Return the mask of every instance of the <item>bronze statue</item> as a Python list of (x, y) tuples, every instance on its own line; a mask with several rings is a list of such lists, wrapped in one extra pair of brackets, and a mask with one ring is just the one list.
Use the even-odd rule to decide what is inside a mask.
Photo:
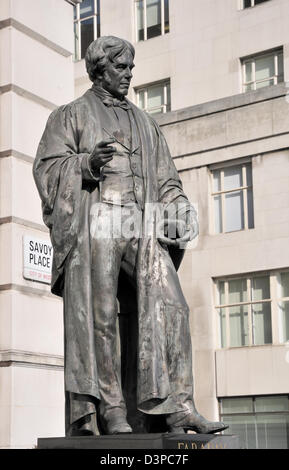
[[(160, 128), (152, 118), (126, 99), (132, 75), (134, 48), (129, 42), (112, 36), (99, 38), (90, 45), (86, 54), (86, 67), (93, 85), (82, 97), (54, 111), (49, 118), (39, 146), (33, 172), (42, 203), (44, 223), (49, 227), (54, 252), (51, 291), (64, 300), (66, 436), (166, 431), (181, 432), (191, 429), (201, 433), (211, 433), (221, 431), (227, 427), (221, 422), (211, 422), (199, 415), (194, 406), (189, 310), (181, 289), (176, 270), (180, 264), (183, 253), (183, 245), (197, 235), (198, 229), (194, 210), (183, 191), (182, 185)], [(158, 236), (156, 210), (159, 205), (168, 213), (176, 206), (175, 218), (167, 216), (164, 223), (166, 233)], [(120, 229), (129, 221), (132, 209), (134, 230), (124, 237)], [(117, 233), (112, 231), (111, 220), (118, 220)], [(117, 317), (119, 321), (120, 349), (118, 345)], [(172, 225), (176, 231), (175, 236), (169, 236)]]

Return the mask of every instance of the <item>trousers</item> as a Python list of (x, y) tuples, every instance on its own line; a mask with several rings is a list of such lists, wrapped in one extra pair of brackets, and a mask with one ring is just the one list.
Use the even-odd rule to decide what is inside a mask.
[[(121, 379), (121, 360), (119, 352), (119, 342), (117, 325), (118, 311), (118, 289), (120, 272), (124, 273), (129, 282), (122, 296), (130, 296), (136, 288), (136, 267), (142, 214), (139, 210), (139, 217), (135, 217), (134, 211), (133, 227), (129, 226), (130, 208), (103, 203), (99, 203), (96, 210), (90, 214), (91, 277), (92, 282), (94, 331), (97, 370), (100, 395), (100, 404), (96, 403), (93, 397), (66, 392), (66, 431), (71, 424), (79, 419), (96, 413), (96, 406), (99, 406), (100, 415), (106, 420), (117, 410), (126, 415), (126, 405), (123, 393)], [(177, 298), (177, 303), (186, 306), (186, 302), (182, 293), (178, 277), (168, 251), (163, 248), (163, 258), (168, 268), (169, 295), (173, 300)], [(192, 398), (184, 395), (180, 398), (184, 403)], [(189, 356), (192, 351), (187, 351)], [(170, 359), (174, 362), (174, 358)]]

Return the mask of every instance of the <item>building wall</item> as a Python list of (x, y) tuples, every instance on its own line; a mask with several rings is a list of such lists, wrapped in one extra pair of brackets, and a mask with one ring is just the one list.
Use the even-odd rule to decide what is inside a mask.
[[(289, 106), (286, 86), (280, 85), (161, 115), (158, 119), (169, 145), (189, 199), (198, 206), (200, 230), (197, 246), (187, 251), (180, 273), (185, 294), (191, 309), (191, 327), (195, 384), (195, 397), (200, 410), (206, 415), (218, 417), (217, 397), (227, 397), (258, 394), (289, 393), (289, 364), (286, 360), (286, 344), (280, 343), (278, 313), (272, 311), (273, 345), (220, 349), (219, 343), (217, 314), (215, 309), (214, 278), (280, 269), (289, 267), (288, 243), (289, 239), (289, 192), (287, 183), (289, 172)], [(255, 229), (219, 234), (213, 234), (210, 168), (212, 164), (238, 160), (250, 156), (252, 163)]]
[[(136, 43), (134, 7), (134, 0), (105, 0), (101, 5), (100, 19), (101, 23), (101, 35), (112, 35), (121, 37), (132, 42), (136, 49), (136, 67), (133, 72), (132, 88), (169, 78), (171, 82), (172, 111), (240, 93), (242, 89), (240, 58), (274, 48), (284, 46), (284, 61), (285, 81), (289, 76), (289, 31), (287, 25), (287, 20), (289, 13), (289, 4), (287, 0), (272, 0), (244, 10), (240, 9), (240, 0), (203, 0), (199, 2), (188, 0), (170, 0), (170, 33)], [(84, 61), (75, 63), (76, 96), (80, 96), (90, 85), (86, 75)], [(134, 99), (132, 90), (129, 98)]]
[[(50, 240), (42, 221), (40, 200), (32, 177), (32, 165), (45, 124), (50, 113), (57, 105), (73, 100), (74, 90), (72, 53), (73, 41), (73, 7), (63, 0), (1, 0), (0, 5), (0, 257), (0, 412), (0, 448), (11, 448), (32, 447), (40, 436), (64, 435), (63, 334), (61, 301), (50, 293), (50, 286), (23, 279), (23, 236), (28, 234), (44, 240)], [(56, 17), (62, 21), (54, 21)]]

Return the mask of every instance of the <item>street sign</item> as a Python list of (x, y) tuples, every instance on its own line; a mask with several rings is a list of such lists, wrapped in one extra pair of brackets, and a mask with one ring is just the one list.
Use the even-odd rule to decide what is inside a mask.
[(53, 250), (50, 241), (36, 238), (32, 236), (25, 235), (23, 238), (23, 277), (26, 279), (48, 284), (52, 283), (51, 282), (51, 274), (52, 260)]

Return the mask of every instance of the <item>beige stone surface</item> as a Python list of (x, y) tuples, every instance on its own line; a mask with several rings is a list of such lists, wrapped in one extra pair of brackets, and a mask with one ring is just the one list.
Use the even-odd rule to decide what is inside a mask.
[(36, 154), (37, 149), (40, 139), (45, 127), (47, 119), (53, 110), (36, 102), (27, 97), (21, 96), (13, 92), (8, 92), (0, 95), (0, 152), (12, 149), (34, 158)]
[[(11, 416), (11, 437), (10, 444), (11, 448), (29, 448), (36, 446), (38, 437), (51, 437), (64, 436), (64, 396), (63, 371), (58, 371), (50, 370), (43, 368), (16, 367), (12, 367), (13, 403), (10, 410)], [(22, 386), (25, 382), (25, 387)]]
[(73, 76), (73, 63), (71, 57), (66, 57), (48, 47), (44, 47), (42, 43), (11, 27), (11, 53), (10, 57), (12, 62), (10, 66), (12, 70), (11, 77), (11, 83), (20, 87), (27, 91), (36, 95), (56, 105), (60, 105), (69, 102), (74, 92), (74, 88), (72, 80), (67, 81), (66, 76)]
[[(12, 183), (12, 190), (13, 194), (12, 207), (12, 216), (27, 220), (31, 222), (43, 225), (40, 197), (36, 191), (35, 184), (32, 173), (32, 163), (16, 158), (12, 158)], [(23, 193), (25, 193), (25, 198), (23, 197)]]
[[(0, 22), (8, 18), (12, 18), (18, 22), (52, 42), (72, 53), (73, 37), (73, 29), (71, 25), (73, 21), (73, 11), (71, 6), (65, 1), (53, 0), (49, 0), (49, 7), (46, 0), (1, 0), (0, 11)], [(59, 27), (59, 23), (56, 18), (61, 19), (61, 27)]]
[(258, 346), (247, 348), (238, 348), (227, 350), (220, 350), (216, 351), (217, 394), (221, 397), (230, 396), (278, 394), (288, 393), (289, 381), (289, 363), (286, 359), (286, 354), (288, 350), (284, 344), (279, 346)]
[[(38, 353), (43, 355), (63, 357), (63, 324), (62, 301), (54, 295), (48, 297), (43, 294), (21, 292), (16, 290), (0, 291), (0, 356), (2, 351), (22, 351), (31, 354), (37, 355)], [(27, 361), (36, 359), (27, 357)], [(51, 358), (51, 362), (53, 365), (53, 359)]]

